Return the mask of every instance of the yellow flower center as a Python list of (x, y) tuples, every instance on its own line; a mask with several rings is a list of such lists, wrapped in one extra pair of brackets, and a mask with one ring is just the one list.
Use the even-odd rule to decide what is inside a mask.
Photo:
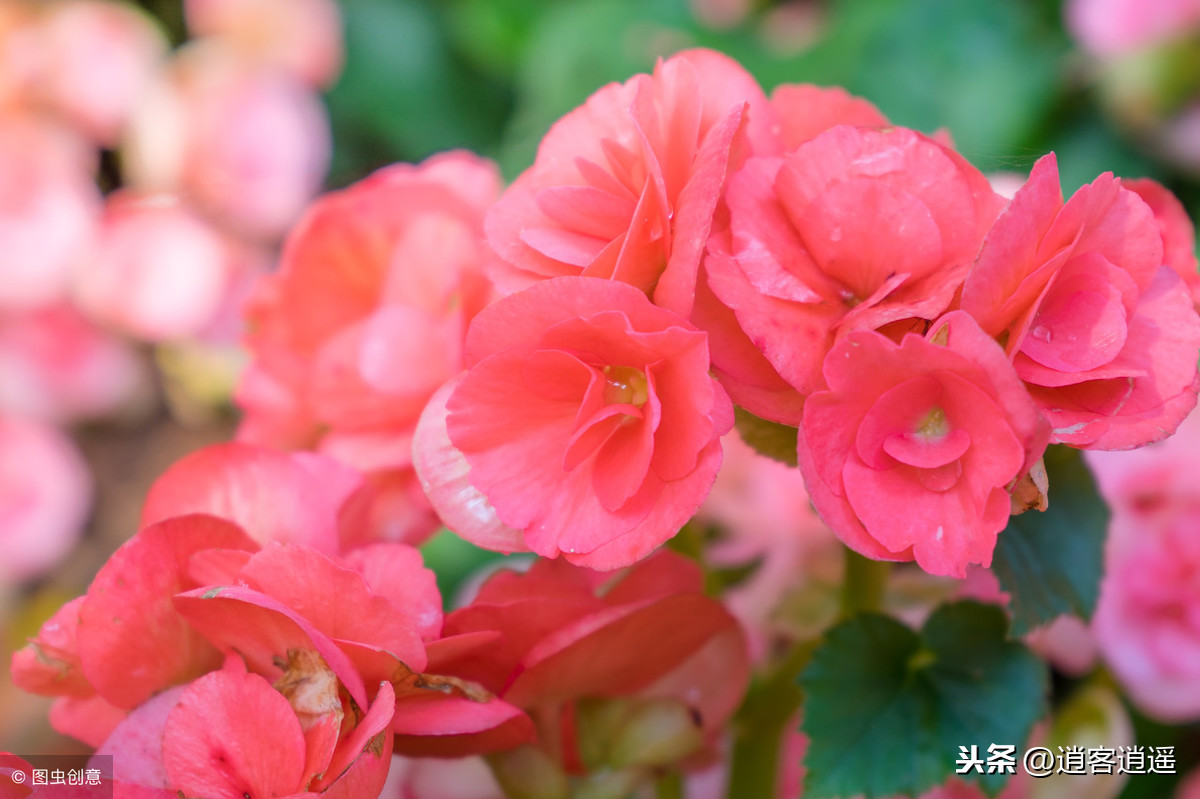
[(607, 404), (627, 404), (641, 407), (648, 400), (648, 385), (646, 375), (641, 371), (631, 367), (609, 365), (604, 367), (603, 372), (605, 376), (604, 399)]

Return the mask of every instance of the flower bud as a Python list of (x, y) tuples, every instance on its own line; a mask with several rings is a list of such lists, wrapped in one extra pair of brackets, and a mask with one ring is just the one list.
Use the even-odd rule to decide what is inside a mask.
[(655, 766), (670, 764), (692, 753), (702, 744), (701, 720), (690, 707), (675, 699), (654, 699), (643, 704), (631, 713), (617, 731), (609, 751), (609, 762), (615, 769), (640, 765)]
[(542, 749), (533, 745), (525, 745), (518, 748), (490, 755), (487, 759), (495, 777), (509, 799), (567, 799), (569, 789), (566, 774), (550, 755)]

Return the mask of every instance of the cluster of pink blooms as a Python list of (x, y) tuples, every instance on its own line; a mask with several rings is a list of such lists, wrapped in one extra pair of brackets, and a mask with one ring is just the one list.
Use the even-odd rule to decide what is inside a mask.
[[(238, 442), (200, 451), (171, 468), (149, 492), (138, 533), (105, 564), (86, 595), (66, 605), (13, 660), (13, 679), (25, 689), (55, 697), (53, 725), (116, 758), (117, 796), (432, 796), (437, 764), (406, 760), (385, 784), (393, 753), (413, 758), (487, 756), (490, 772), (471, 760), (471, 796), (566, 796), (569, 781), (602, 795), (625, 795), (669, 768), (699, 769), (721, 760), (727, 724), (745, 694), (753, 658), (769, 649), (760, 630), (794, 574), (821, 561), (832, 534), (869, 559), (916, 562), (928, 574), (964, 577), (972, 564), (987, 565), (1011, 513), (1042, 505), (1050, 492), (1040, 460), (1050, 442), (1091, 450), (1129, 450), (1170, 436), (1197, 402), (1200, 331), (1191, 223), (1162, 186), (1103, 175), (1065, 200), (1051, 154), (1008, 201), (947, 140), (891, 125), (872, 104), (839, 90), (786, 84), (768, 96), (738, 64), (713, 51), (689, 50), (596, 94), (549, 129), (533, 166), (503, 190), (494, 165), (464, 152), (388, 168), (312, 204), (285, 241), (279, 270), (258, 283), (248, 309), (252, 361), (237, 392), (245, 415)], [(1129, 487), (1112, 488), (1154, 519), (1161, 540), (1115, 554), (1107, 601), (1161, 617), (1140, 627), (1156, 647), (1200, 646), (1194, 603), (1179, 617), (1196, 564), (1177, 557), (1195, 497), (1149, 501)], [(484, 549), (540, 555), (525, 572), (498, 571), (448, 615), (415, 546), (441, 524)], [(722, 602), (707, 594), (698, 564), (660, 546), (698, 514), (734, 528), (765, 528), (788, 516), (795, 539), (783, 554), (761, 529), (711, 551), (712, 562), (771, 561)], [(736, 450), (721, 470), (736, 409), (795, 430), (798, 471)], [(1170, 660), (1120, 665), (1115, 670), (1175, 669)]]
[[(280, 237), (317, 192), (324, 177), (330, 146), (325, 113), (315, 91), (333, 80), (340, 67), (340, 25), (334, 0), (188, 0), (185, 11), (192, 40), (172, 53), (156, 22), (133, 4), (103, 0), (0, 0), (0, 260), (0, 518), (4, 518), (2, 582), (36, 575), (64, 554), (81, 528), (89, 504), (90, 482), (71, 441), (53, 426), (112, 415), (143, 398), (149, 389), (145, 364), (132, 344), (201, 340), (229, 347), (237, 341), (236, 309), (256, 274), (265, 270)], [(101, 151), (115, 152), (121, 161), (120, 188), (102, 194), (116, 174), (101, 171)]]

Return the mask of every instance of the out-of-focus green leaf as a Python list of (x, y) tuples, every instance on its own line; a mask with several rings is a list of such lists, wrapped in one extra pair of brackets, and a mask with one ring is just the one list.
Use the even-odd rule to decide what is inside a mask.
[(695, 29), (686, 0), (574, 0), (554, 6), (539, 20), (532, 34), (516, 79), (517, 103), (515, 115), (507, 133), (500, 166), (511, 177), (532, 163), (538, 143), (551, 124), (608, 82), (623, 81), (636, 73), (652, 70), (656, 59), (697, 44)]
[(507, 112), (509, 97), (502, 86), (479, 74), (455, 57), (440, 19), (431, 7), (417, 0), (343, 0), (347, 59), (342, 77), (328, 97), (336, 146), (332, 182), (338, 185), (361, 177), (374, 168), (396, 160), (416, 161), (440, 150), (463, 147), (487, 154), (494, 153)]
[(760, 454), (793, 467), (797, 466), (798, 432), (796, 428), (760, 418), (739, 407), (735, 411), (735, 425), (742, 440)]
[(421, 553), (428, 568), (434, 571), (444, 604), (447, 608), (451, 607), (466, 580), (485, 566), (511, 557), (477, 547), (447, 530), (442, 530), (421, 546)]
[(1010, 165), (1012, 154), (1026, 147), (1058, 93), (1060, 58), (1067, 46), (1059, 31), (1048, 25), (1039, 10), (1027, 2), (988, 2), (984, 0), (844, 0), (832, 3), (827, 29), (815, 46), (791, 62), (781, 62), (761, 77), (769, 83), (805, 81), (840, 85), (875, 102), (895, 123), (926, 131), (948, 128), (961, 152), (979, 168), (990, 171)]
[(1012, 518), (998, 538), (992, 565), (1003, 589), (1011, 594), (1014, 634), (1020, 635), (1065, 613), (1089, 619), (1096, 603), (1103, 566), (1103, 548), (1110, 513), (1077, 449), (1061, 446), (1051, 446), (1044, 457), (1049, 483), (1049, 503), (1046, 512), (1028, 511)]

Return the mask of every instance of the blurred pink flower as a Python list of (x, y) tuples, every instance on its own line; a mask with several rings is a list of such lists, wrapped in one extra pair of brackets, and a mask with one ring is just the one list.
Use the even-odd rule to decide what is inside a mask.
[(1068, 0), (1065, 6), (1066, 25), (1069, 31), (1085, 49), (1099, 56), (1113, 56), (1183, 36), (1200, 24), (1200, 0)]
[(53, 566), (69, 552), (83, 531), (91, 501), (91, 478), (83, 458), (69, 438), (52, 426), (20, 417), (0, 414), (0, 585), (37, 576)]
[(155, 341), (195, 335), (215, 317), (230, 281), (234, 257), (232, 246), (210, 225), (187, 209), (177, 197), (166, 195), (139, 196), (120, 191), (108, 197), (94, 246), (78, 259), (74, 283), (75, 297), (81, 307), (95, 318), (140, 339)]
[(138, 398), (147, 388), (147, 372), (133, 351), (121, 341), (108, 335), (82, 316), (74, 307), (65, 304), (44, 307), (27, 313), (0, 314), (0, 409), (56, 423), (103, 417), (117, 412)]
[(734, 432), (722, 437), (724, 459), (713, 488), (696, 516), (702, 522), (721, 524), (727, 536), (708, 549), (709, 560), (716, 566), (735, 567), (761, 561), (750, 578), (728, 590), (722, 597), (727, 608), (744, 624), (756, 654), (762, 654), (770, 628), (770, 618), (787, 593), (808, 577), (816, 561), (824, 562), (823, 553), (840, 549), (836, 538), (813, 510), (799, 470), (757, 453)]
[(1113, 511), (1107, 551), (1107, 569), (1092, 627), (1103, 655), (1134, 703), (1149, 716), (1171, 723), (1200, 719), (1200, 558), (1200, 484), (1195, 480), (1200, 467), (1200, 416), (1193, 414), (1182, 424), (1173, 439), (1121, 455), (1087, 452), (1088, 460)]
[(0, 116), (0, 233), (0, 309), (30, 309), (62, 298), (66, 292), (72, 257), (88, 242), (100, 204), (100, 195), (88, 172), (92, 164), (83, 146), (70, 132), (35, 117)]
[(40, 63), (32, 90), (34, 98), (56, 111), (89, 137), (106, 146), (114, 145), (141, 93), (146, 89), (168, 48), (165, 36), (150, 16), (131, 3), (117, 3), (98, 0), (71, 0), (51, 4), (38, 26), (37, 38)]
[(176, 192), (226, 227), (249, 236), (271, 239), (283, 233), (317, 192), (325, 174), (331, 148), (325, 110), (314, 93), (289, 77), (251, 64), (218, 42), (211, 41), (182, 48), (135, 111), (123, 152), (130, 185), (142, 190)]
[(284, 70), (298, 79), (315, 86), (329, 86), (337, 76), (342, 64), (341, 18), (336, 0), (185, 0), (184, 6), (189, 29), (195, 36), (218, 36), (230, 42), (243, 54), (270, 67)]

